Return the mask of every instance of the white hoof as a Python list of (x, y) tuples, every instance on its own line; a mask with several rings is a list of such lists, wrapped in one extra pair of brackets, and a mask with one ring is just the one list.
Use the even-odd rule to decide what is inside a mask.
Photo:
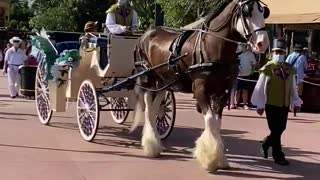
[(196, 143), (196, 147), (194, 152), (194, 156), (199, 163), (200, 163), (202, 167), (211, 172), (216, 172), (218, 168), (219, 169), (221, 165), (226, 165), (221, 163), (224, 155), (223, 151), (224, 147), (220, 137), (217, 135), (214, 136), (209, 130), (205, 130), (202, 134), (197, 140)]
[(162, 151), (162, 149), (160, 139), (156, 133), (153, 129), (150, 124), (146, 123), (144, 127), (142, 141), (142, 145), (145, 155), (149, 156), (150, 157), (158, 157)]
[(160, 141), (155, 138), (151, 138), (149, 137), (147, 138), (143, 138), (142, 141), (142, 145), (145, 156), (146, 155), (150, 157), (159, 157), (161, 152), (162, 152), (162, 148), (160, 144)]

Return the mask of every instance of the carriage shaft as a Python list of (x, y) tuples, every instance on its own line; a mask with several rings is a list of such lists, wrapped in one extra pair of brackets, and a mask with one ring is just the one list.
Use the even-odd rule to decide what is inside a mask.
[[(147, 69), (131, 76), (126, 78), (126, 79), (115, 84), (109, 87), (105, 87), (98, 91), (101, 93), (106, 93), (113, 90), (118, 87), (135, 79), (149, 72), (164, 66), (169, 64), (168, 63), (170, 62), (168, 61), (165, 62), (160, 64), (153, 67)], [(175, 62), (188, 55), (188, 53), (186, 53), (184, 54), (179, 56), (169, 61), (171, 61), (171, 62)]]

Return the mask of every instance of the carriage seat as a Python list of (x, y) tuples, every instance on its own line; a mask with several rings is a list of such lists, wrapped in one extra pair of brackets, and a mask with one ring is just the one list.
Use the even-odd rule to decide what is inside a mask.
[(65, 50), (79, 50), (80, 46), (79, 42), (77, 41), (62, 41), (64, 42), (60, 42), (55, 45), (55, 46), (57, 50), (59, 55)]
[(106, 68), (109, 63), (108, 54), (108, 50), (109, 38), (107, 37), (92, 37), (89, 39), (89, 43), (95, 44), (98, 47), (100, 47), (99, 57), (100, 55), (99, 63), (101, 68), (104, 69)]
[(107, 37), (91, 37), (89, 40), (89, 42), (94, 44), (98, 46), (99, 47), (107, 47), (107, 46), (109, 42), (109, 38)]

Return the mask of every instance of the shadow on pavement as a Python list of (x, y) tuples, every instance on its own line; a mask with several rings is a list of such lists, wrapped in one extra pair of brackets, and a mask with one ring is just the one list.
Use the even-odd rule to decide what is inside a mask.
[[(5, 115), (18, 117), (25, 116), (29, 116), (38, 118), (38, 115), (37, 114), (27, 113), (15, 113), (9, 112), (11, 113), (5, 112), (0, 112), (0, 115)], [(72, 118), (76, 119), (77, 118), (73, 117), (68, 116), (70, 117), (66, 116), (62, 116), (54, 115), (52, 116), (53, 120), (55, 118)]]
[[(243, 165), (239, 168), (235, 167), (228, 170), (222, 170), (214, 174), (219, 176), (219, 175), (235, 177), (235, 178), (240, 177), (251, 179), (261, 179), (265, 178), (282, 179), (305, 179), (309, 180), (318, 179), (320, 167), (320, 163), (315, 163), (299, 161), (297, 157), (311, 158), (312, 155), (320, 155), (319, 152), (304, 151), (300, 149), (288, 147), (284, 147), (284, 151), (286, 154), (288, 159), (291, 163), (290, 166), (284, 167), (279, 166), (273, 163), (272, 159), (266, 160), (262, 158), (259, 152), (260, 144), (258, 141), (244, 138), (249, 132), (245, 131), (227, 130), (222, 130), (223, 139), (225, 143), (225, 148), (228, 149), (227, 156), (230, 162)], [(186, 161), (191, 159), (192, 148), (194, 147), (194, 143), (201, 134), (204, 129), (179, 126), (175, 126), (168, 140), (162, 142), (165, 149), (161, 158), (155, 160), (171, 160)], [(140, 127), (132, 133), (129, 133), (129, 129), (130, 123), (123, 125), (107, 126), (103, 126), (99, 128), (97, 136), (93, 143), (107, 146), (125, 148), (130, 148), (141, 149), (140, 142), (142, 127)], [(38, 149), (43, 150), (88, 153), (108, 154), (127, 157), (145, 158), (150, 159), (143, 155), (135, 155), (130, 153), (118, 151), (92, 151), (65, 149), (43, 147), (21, 146), (16, 145), (0, 144), (0, 146), (17, 148)], [(71, 130), (78, 131), (78, 125), (75, 123), (70, 123), (54, 122), (49, 125), (56, 128), (70, 129)], [(315, 123), (320, 121), (315, 120), (294, 118), (289, 119), (301, 123)], [(183, 101), (188, 105), (181, 105), (180, 100), (177, 104), (177, 108), (195, 108), (191, 101)], [(0, 112), (0, 114), (16, 116), (31, 116), (38, 117), (34, 114), (8, 113)], [(246, 118), (259, 118), (256, 116), (252, 116), (226, 115), (223, 116), (241, 117)], [(281, 178), (281, 175), (295, 176), (291, 178)], [(295, 159), (290, 158), (295, 157)]]
[[(289, 116), (288, 121), (294, 121), (296, 123), (320, 123), (320, 120), (317, 120), (305, 118), (290, 117)], [(235, 115), (227, 114), (223, 114), (223, 116), (233, 117), (238, 118), (247, 118), (258, 119), (262, 119), (266, 120), (266, 117), (261, 116), (257, 116), (243, 115)]]
[[(291, 157), (304, 157), (308, 158), (312, 155), (320, 155), (320, 153), (316, 152), (304, 151), (300, 149), (288, 147), (284, 147), (284, 151), (288, 159), (291, 163), (290, 166), (284, 167), (274, 164), (272, 158), (266, 160), (262, 158), (259, 151), (260, 145), (258, 141), (243, 138), (248, 132), (244, 131), (226, 130), (222, 130), (223, 137), (226, 149), (228, 149), (227, 156), (230, 162), (240, 164), (244, 166), (244, 168), (232, 168), (229, 170), (223, 170), (219, 171), (214, 175), (219, 175), (252, 179), (274, 178), (275, 179), (308, 179), (306, 180), (318, 179), (320, 164), (300, 161), (295, 159), (291, 159)], [(167, 140), (162, 142), (165, 149), (162, 157), (156, 160), (172, 160), (185, 161), (192, 158), (192, 150), (195, 140), (199, 137), (203, 129), (177, 126)], [(117, 127), (102, 126), (99, 130), (97, 136), (93, 143), (108, 146), (124, 148), (130, 148), (141, 149), (140, 140), (142, 128), (140, 127), (132, 133), (129, 134), (128, 125)], [(56, 122), (51, 126), (68, 129), (78, 130), (77, 123), (60, 123)], [(142, 155), (133, 155), (116, 152), (115, 155), (143, 158), (148, 158)], [(109, 154), (109, 151), (92, 151), (91, 153), (102, 153)], [(287, 175), (294, 176), (291, 178), (282, 178), (278, 176)]]
[[(12, 118), (0, 116), (0, 120), (25, 120), (27, 119), (13, 117)], [(1, 112), (0, 114), (2, 114)]]

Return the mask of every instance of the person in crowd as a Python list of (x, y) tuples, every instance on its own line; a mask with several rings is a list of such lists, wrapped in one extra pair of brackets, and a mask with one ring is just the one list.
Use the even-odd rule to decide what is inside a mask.
[(5, 54), (7, 50), (13, 46), (11, 43), (8, 43), (6, 47), (3, 52)]
[(286, 158), (281, 146), (281, 137), (286, 128), (290, 103), (294, 107), (296, 111), (299, 111), (302, 103), (303, 103), (298, 95), (296, 87), (295, 69), (285, 62), (286, 44), (284, 40), (280, 39), (275, 39), (273, 45), (273, 59), (270, 61), (260, 69), (260, 75), (251, 98), (252, 104), (257, 106), (257, 112), (260, 116), (266, 111), (266, 116), (270, 133), (262, 142), (261, 149), (264, 158), (268, 158), (268, 151), (271, 146), (272, 148), (272, 155), (275, 163), (281, 165), (289, 165), (289, 162)]
[(308, 63), (308, 68), (306, 74), (309, 75), (315, 75), (317, 73), (318, 69), (317, 70), (318, 64), (318, 63), (315, 59), (317, 55), (317, 53), (316, 52), (312, 52), (310, 56), (309, 54), (309, 58), (307, 59)]
[(105, 23), (108, 30), (113, 34), (125, 34), (127, 33), (136, 31), (138, 27), (138, 17), (137, 13), (133, 8), (128, 1), (129, 0), (117, 0), (117, 3), (113, 5), (106, 11), (107, 15), (106, 19), (106, 23)]
[(250, 79), (250, 75), (254, 72), (256, 64), (256, 60), (254, 55), (251, 51), (247, 49), (247, 47), (243, 45), (239, 45), (237, 51), (239, 54), (238, 59), (239, 57), (240, 62), (239, 69), (239, 73), (238, 78), (242, 78), (238, 81), (236, 95), (235, 108), (239, 102), (241, 95), (244, 106), (244, 109), (248, 110), (249, 109), (248, 102), (248, 92), (252, 84), (251, 85), (252, 82), (241, 80), (242, 79)]
[(6, 51), (4, 61), (4, 67), (3, 72), (4, 74), (8, 74), (8, 87), (11, 99), (12, 98), (16, 98), (18, 96), (19, 84), (18, 86), (19, 72), (19, 66), (21, 66), (27, 58), (26, 54), (25, 53), (20, 47), (20, 45), (22, 41), (19, 37), (14, 37), (10, 39), (10, 42), (13, 46)]
[(0, 62), (2, 62), (4, 57), (3, 56), (3, 52), (1, 48), (0, 51)]
[(304, 53), (303, 52), (303, 47), (301, 44), (297, 43), (294, 48), (294, 52), (289, 55), (285, 61), (293, 67), (294, 67), (297, 73), (296, 76), (298, 92), (299, 96), (303, 95), (302, 94), (303, 86), (303, 81), (305, 72), (307, 69), (308, 68), (307, 59)]

